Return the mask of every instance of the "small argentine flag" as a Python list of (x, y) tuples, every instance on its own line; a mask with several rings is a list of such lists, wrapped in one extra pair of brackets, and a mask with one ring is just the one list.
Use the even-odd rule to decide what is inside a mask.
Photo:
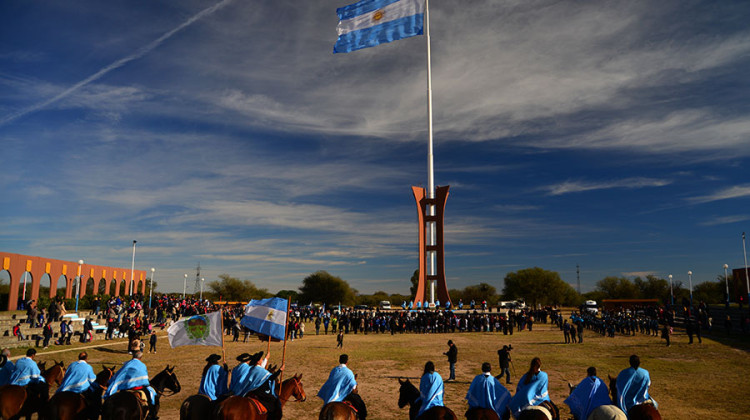
[(337, 27), (338, 39), (334, 47), (334, 53), (345, 53), (409, 37), (423, 34), (425, 0), (363, 0), (356, 3), (337, 9), (337, 14), (340, 20)]
[(245, 307), (244, 315), (241, 320), (241, 325), (257, 333), (263, 334), (279, 340), (285, 340), (288, 300), (280, 298), (270, 298), (259, 300), (251, 300)]

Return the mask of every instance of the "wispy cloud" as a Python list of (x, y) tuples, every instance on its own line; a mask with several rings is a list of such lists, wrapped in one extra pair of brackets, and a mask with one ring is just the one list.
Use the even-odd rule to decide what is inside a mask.
[(619, 189), (617, 188), (633, 189), (653, 187), (660, 187), (668, 185), (673, 181), (663, 179), (643, 178), (627, 178), (625, 179), (601, 182), (587, 181), (569, 181), (540, 188), (540, 189), (548, 192), (548, 195), (554, 196), (588, 191), (610, 189)]
[(731, 216), (723, 216), (714, 218), (701, 223), (701, 225), (706, 226), (711, 226), (728, 224), (732, 224), (746, 221), (750, 219), (750, 215), (735, 215)]
[(750, 184), (746, 184), (744, 185), (738, 185), (722, 189), (714, 193), (706, 195), (688, 198), (687, 200), (692, 203), (699, 204), (722, 200), (741, 198), (750, 196)]

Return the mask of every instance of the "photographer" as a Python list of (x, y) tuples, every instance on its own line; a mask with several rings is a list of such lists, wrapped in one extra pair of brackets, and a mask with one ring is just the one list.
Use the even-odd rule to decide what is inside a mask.
[(512, 351), (512, 345), (504, 345), (502, 349), (498, 350), (499, 364), (501, 372), (496, 378), (499, 381), (504, 375), (506, 378), (506, 384), (511, 384), (511, 377), (509, 367), (512, 360), (510, 354), (511, 349)]

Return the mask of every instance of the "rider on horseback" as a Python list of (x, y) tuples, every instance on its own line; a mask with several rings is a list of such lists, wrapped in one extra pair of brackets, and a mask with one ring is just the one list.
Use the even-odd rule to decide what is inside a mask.
[(597, 372), (595, 367), (590, 367), (586, 370), (588, 376), (579, 383), (564, 402), (570, 407), (571, 414), (577, 419), (586, 420), (594, 409), (600, 406), (612, 404), (607, 386), (601, 379), (597, 377)]
[(103, 396), (104, 400), (121, 390), (138, 390), (145, 394), (149, 418), (156, 420), (158, 411), (158, 396), (155, 390), (150, 386), (148, 371), (146, 365), (140, 360), (143, 355), (143, 351), (136, 351), (133, 355), (132, 359), (124, 364), (112, 377), (109, 382), (108, 387)]
[(47, 385), (35, 360), (36, 350), (33, 348), (29, 348), (26, 353), (26, 356), (21, 358), (16, 362), (15, 369), (10, 376), (10, 384), (25, 387), (30, 398), (29, 402), (38, 401), (44, 403), (47, 401), (48, 389)]
[(276, 392), (276, 383), (277, 379), (284, 369), (283, 365), (278, 369), (272, 373), (266, 369), (270, 354), (263, 357), (264, 353), (261, 351), (248, 358), (251, 366), (244, 379), (242, 385), (244, 385), (236, 395), (243, 396), (250, 396), (263, 404), (269, 412), (268, 417), (269, 420), (280, 420), (282, 415), (281, 403)]
[(516, 417), (527, 407), (540, 405), (545, 401), (550, 401), (548, 393), (548, 377), (546, 373), (541, 371), (541, 362), (540, 358), (536, 357), (532, 359), (528, 372), (522, 376), (517, 385), (516, 393), (511, 400), (510, 405), (511, 412)]
[(648, 391), (651, 383), (649, 372), (644, 369), (639, 367), (640, 363), (640, 358), (636, 355), (631, 355), (629, 361), (631, 367), (622, 370), (618, 375), (616, 380), (617, 396), (617, 401), (614, 403), (626, 413), (631, 407), (648, 402), (652, 403), (658, 409), (657, 403), (650, 397)]
[(425, 364), (423, 376), (421, 377), (419, 389), (420, 390), (421, 406), (417, 416), (418, 417), (431, 408), (437, 406), (444, 406), (443, 400), (444, 394), (444, 386), (442, 378), (435, 370), (434, 362), (429, 361)]
[(78, 393), (82, 393), (88, 390), (94, 382), (96, 378), (92, 367), (86, 361), (88, 356), (86, 352), (84, 351), (79, 354), (78, 358), (79, 360), (70, 364), (66, 371), (65, 376), (56, 391), (58, 393), (68, 391)]
[(476, 376), (470, 386), (466, 398), (469, 406), (469, 410), (477, 408), (491, 409), (496, 412), (499, 418), (503, 418), (510, 400), (511, 396), (507, 389), (494, 377), (491, 374), (491, 367), (490, 363), (486, 362), (482, 364), (482, 374)]
[(354, 374), (347, 366), (348, 358), (348, 354), (341, 354), (339, 358), (339, 365), (330, 372), (328, 379), (316, 395), (324, 401), (324, 405), (333, 402), (349, 402), (357, 412), (359, 420), (365, 420), (367, 415), (367, 410), (363, 400), (356, 392), (357, 384)]
[(0, 386), (9, 384), (11, 375), (15, 369), (15, 364), (9, 359), (11, 355), (9, 348), (4, 348), (0, 354)]
[(208, 396), (211, 400), (215, 400), (227, 391), (227, 372), (228, 368), (225, 363), (222, 367), (219, 363), (221, 356), (217, 354), (212, 354), (206, 358), (207, 364), (204, 369), (199, 389), (199, 394)]

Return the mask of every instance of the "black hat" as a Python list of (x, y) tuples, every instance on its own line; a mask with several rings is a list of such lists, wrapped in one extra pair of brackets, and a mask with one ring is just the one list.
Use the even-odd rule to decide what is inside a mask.
[(212, 354), (205, 359), (205, 360), (210, 363), (217, 363), (220, 359), (221, 361), (221, 356), (217, 354)]
[(264, 354), (263, 350), (252, 355), (249, 360), (250, 364), (253, 365), (257, 364), (262, 358)]
[(236, 360), (242, 363), (250, 361), (252, 356), (251, 355), (247, 353), (240, 354), (242, 355), (237, 356)]

